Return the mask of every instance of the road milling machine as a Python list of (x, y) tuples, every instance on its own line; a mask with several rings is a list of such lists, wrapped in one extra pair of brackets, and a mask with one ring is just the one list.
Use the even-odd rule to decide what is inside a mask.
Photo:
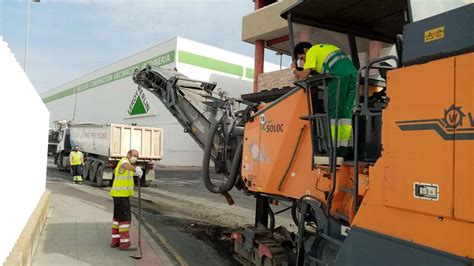
[[(300, 0), (280, 15), (288, 21), (291, 48), (296, 40), (292, 35), (300, 26), (337, 34), (347, 41), (346, 51), (359, 71), (360, 94), (354, 106), (352, 148), (345, 157), (337, 157), (337, 141), (332, 137), (328, 113), (327, 81), (338, 78), (327, 74), (317, 74), (294, 83), (294, 87), (246, 94), (239, 99), (229, 98), (216, 89), (216, 84), (189, 79), (176, 71), (148, 67), (134, 72), (134, 82), (157, 96), (204, 151), (203, 178), (206, 186), (212, 193), (221, 193), (232, 203), (229, 191), (234, 188), (256, 197), (255, 225), (232, 234), (234, 257), (244, 264), (267, 265), (474, 265), (474, 5), (463, 0), (443, 1), (396, 0), (386, 1), (363, 0), (327, 1), (319, 0)], [(360, 40), (378, 41), (395, 47), (396, 54), (374, 59), (360, 67)], [(291, 202), (293, 218), (298, 227), (297, 233), (276, 227), (271, 204), (284, 201)], [(209, 176), (209, 165), (212, 160), (216, 172), (226, 176), (222, 184), (214, 184)], [(456, 2), (457, 6), (449, 10), (445, 8)]]

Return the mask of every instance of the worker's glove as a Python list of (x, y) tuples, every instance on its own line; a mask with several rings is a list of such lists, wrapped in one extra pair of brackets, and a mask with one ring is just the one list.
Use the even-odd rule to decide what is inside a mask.
[(143, 175), (143, 171), (142, 171), (141, 167), (137, 166), (135, 168), (134, 175), (140, 177)]

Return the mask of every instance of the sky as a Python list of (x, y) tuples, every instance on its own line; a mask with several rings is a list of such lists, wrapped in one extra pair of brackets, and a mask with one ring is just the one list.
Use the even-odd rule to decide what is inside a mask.
[[(179, 36), (249, 56), (254, 56), (254, 46), (241, 40), (242, 17), (252, 12), (254, 8), (253, 0), (41, 0), (41, 3), (31, 3), (31, 9), (27, 69), (27, 74), (39, 92), (43, 92), (165, 41)], [(19, 61), (23, 65), (25, 52), (27, 16), (27, 0), (0, 0), (0, 33), (7, 42)], [(266, 60), (275, 63), (279, 63), (279, 58), (273, 51), (266, 51)]]

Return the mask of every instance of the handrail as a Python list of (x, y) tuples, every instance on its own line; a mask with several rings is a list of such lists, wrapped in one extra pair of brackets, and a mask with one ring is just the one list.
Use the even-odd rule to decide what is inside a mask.
[[(370, 62), (366, 66), (362, 67), (358, 70), (357, 80), (356, 84), (359, 84), (360, 79), (362, 71), (365, 71), (364, 84), (364, 100), (361, 107), (361, 114), (366, 115), (371, 115), (373, 116), (380, 115), (380, 113), (371, 111), (368, 106), (368, 93), (369, 73), (370, 69), (375, 69), (375, 67), (371, 67), (375, 64), (390, 60), (394, 60), (396, 63), (396, 67), (388, 68), (381, 66), (379, 67), (382, 67), (378, 69), (394, 69), (399, 67), (400, 65), (399, 58), (396, 56), (391, 55), (383, 57), (374, 60)], [(356, 108), (360, 108), (359, 107), (360, 102), (359, 97), (356, 97)]]
[[(392, 67), (391, 69), (400, 68), (400, 59), (396, 56), (390, 55), (371, 61), (367, 66), (362, 67), (358, 70), (357, 81), (358, 86), (361, 74), (365, 69), (364, 86), (364, 101), (360, 107), (360, 103), (359, 94), (357, 94), (355, 107), (354, 114), (354, 132), (353, 136), (354, 150), (354, 174), (353, 179), (354, 187), (352, 191), (353, 203), (353, 210), (354, 214), (357, 212), (358, 208), (359, 172), (359, 156), (358, 158), (359, 150), (358, 140), (359, 136), (359, 116), (364, 115), (370, 116), (374, 116), (381, 115), (381, 113), (375, 112), (371, 112), (368, 107), (368, 91), (369, 71), (374, 68), (373, 65), (379, 63), (390, 60), (394, 60), (396, 63), (396, 67)], [(387, 69), (384, 66), (383, 69)]]

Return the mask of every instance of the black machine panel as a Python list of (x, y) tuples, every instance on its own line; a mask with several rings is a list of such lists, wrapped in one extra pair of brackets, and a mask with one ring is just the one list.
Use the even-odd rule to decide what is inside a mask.
[(470, 4), (465, 6), (419, 21), (405, 25), (404, 30), (404, 47), (402, 60), (403, 65), (410, 65), (423, 63), (428, 61), (447, 57), (468, 52), (474, 51), (474, 4)]
[(364, 229), (356, 227), (352, 227), (348, 236), (334, 262), (334, 265), (382, 265), (386, 266), (411, 265), (441, 266), (448, 265), (453, 266), (460, 265), (473, 265), (474, 260), (460, 257), (449, 254), (410, 242), (405, 241)]

